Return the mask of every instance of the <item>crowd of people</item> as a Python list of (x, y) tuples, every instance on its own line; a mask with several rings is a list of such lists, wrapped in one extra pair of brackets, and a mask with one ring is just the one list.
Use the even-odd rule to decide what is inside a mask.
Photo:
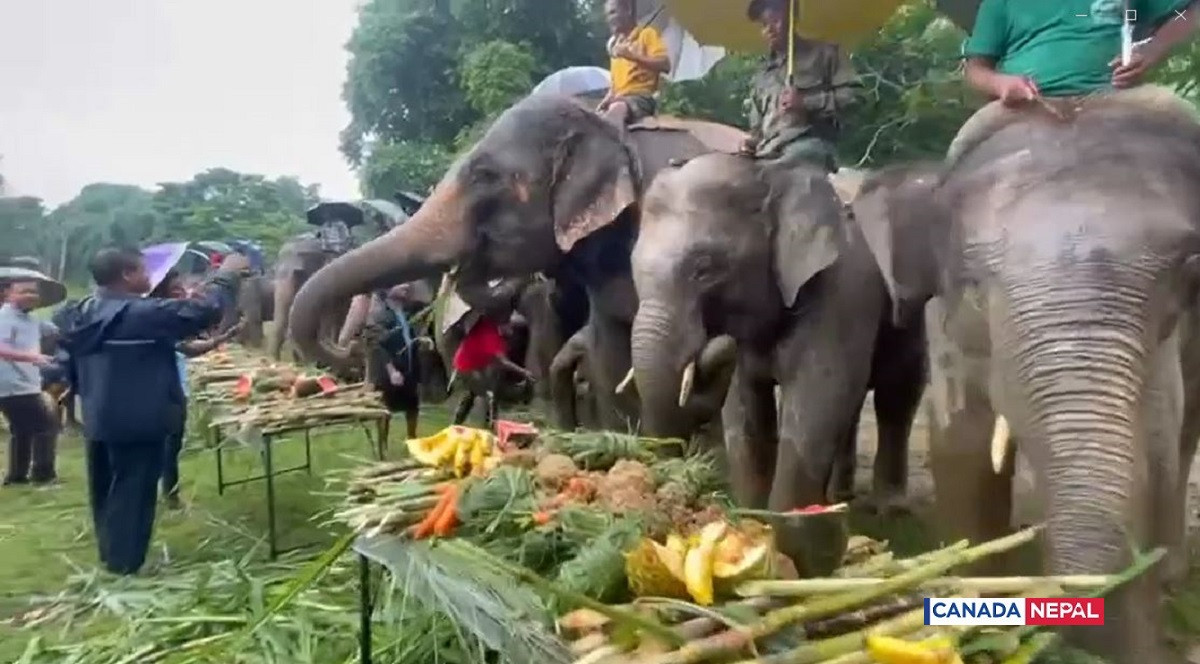
[[(66, 290), (36, 271), (9, 267), (0, 277), (4, 301), (0, 316), (0, 405), (11, 431), (5, 484), (56, 484), (55, 449), (60, 426), (44, 394), (46, 373), (59, 368), (82, 404), (88, 490), (99, 557), (106, 569), (117, 574), (134, 574), (144, 565), (153, 527), (160, 480), (167, 503), (178, 507), (178, 456), (183, 436), (187, 407), (185, 365), (181, 358), (208, 352), (231, 336), (231, 332), (206, 336), (235, 304), (238, 284), (250, 265), (243, 255), (233, 254), (193, 294), (184, 291), (178, 274), (170, 270), (151, 276), (140, 251), (129, 249), (106, 249), (97, 253), (89, 266), (96, 287), (92, 295), (73, 305), (70, 329), (62, 329), (32, 314), (43, 303), (48, 284)], [(48, 337), (61, 350), (57, 357), (44, 353)]]

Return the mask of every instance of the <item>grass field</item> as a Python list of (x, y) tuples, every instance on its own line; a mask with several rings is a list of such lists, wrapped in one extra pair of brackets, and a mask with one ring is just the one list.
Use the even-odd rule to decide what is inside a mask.
[[(284, 557), (293, 562), (272, 566), (265, 562), (266, 509), (262, 482), (229, 488), (223, 496), (217, 495), (214, 455), (192, 442), (182, 461), (183, 494), (189, 508), (178, 513), (161, 510), (146, 576), (129, 581), (98, 572), (87, 504), (81, 441), (73, 435), (62, 439), (59, 461), (63, 485), (55, 489), (6, 488), (0, 492), (0, 635), (0, 663), (20, 662), (32, 638), (44, 645), (71, 644), (100, 634), (110, 639), (129, 639), (128, 650), (136, 649), (134, 618), (150, 599), (146, 593), (190, 593), (199, 569), (207, 575), (223, 562), (254, 560), (256, 573), (281, 575), (280, 569), (296, 569), (343, 533), (321, 525), (316, 518), (338, 500), (327, 493), (326, 479), (365, 461), (370, 453), (361, 431), (345, 431), (314, 437), (314, 475), (299, 473), (285, 475), (276, 482), (281, 545), (315, 542), (315, 546)], [(341, 626), (320, 632), (314, 627), (281, 634), (284, 639), (309, 638), (331, 652), (305, 661), (355, 661), (357, 612), (353, 566), (349, 557), (304, 599)], [(890, 541), (900, 554), (930, 548), (936, 541), (928, 522), (918, 517), (885, 520), (855, 514), (855, 530)], [(1172, 638), (1184, 649), (1200, 632), (1200, 571), (1198, 567), (1190, 583), (1170, 602)], [(226, 457), (228, 477), (244, 477), (262, 471), (256, 454), (243, 448)], [(300, 463), (304, 452), (301, 442), (280, 442), (275, 456), (280, 467)], [(445, 408), (429, 407), (421, 429), (429, 433), (447, 424)], [(230, 623), (241, 623), (262, 610), (259, 606), (230, 606), (226, 612)], [(259, 582), (250, 579), (246, 603), (263, 602), (253, 591)], [(403, 427), (393, 426), (392, 450), (402, 444), (396, 435)], [(79, 619), (81, 606), (89, 609), (90, 620)], [(50, 613), (55, 607), (70, 607), (57, 614)], [(60, 661), (44, 657), (33, 662)]]

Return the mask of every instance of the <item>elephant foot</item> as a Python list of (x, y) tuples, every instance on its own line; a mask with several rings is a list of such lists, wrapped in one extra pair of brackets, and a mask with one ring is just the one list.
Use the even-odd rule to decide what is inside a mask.
[(852, 504), (857, 508), (868, 514), (883, 516), (906, 516), (912, 514), (912, 508), (904, 492), (888, 492), (880, 494), (874, 494), (855, 499)]

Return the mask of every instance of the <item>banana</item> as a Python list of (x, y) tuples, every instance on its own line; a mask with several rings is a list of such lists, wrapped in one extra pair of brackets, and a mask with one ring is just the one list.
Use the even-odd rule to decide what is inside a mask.
[(485, 460), (489, 453), (491, 445), (488, 435), (484, 432), (478, 432), (472, 441), (470, 454), (469, 465), (471, 472), (476, 473), (482, 473)]
[(714, 600), (713, 577), (713, 565), (717, 543), (725, 534), (727, 525), (723, 522), (715, 522), (707, 525), (701, 530), (696, 546), (688, 550), (684, 564), (684, 575), (686, 588), (698, 605), (710, 606)]
[(879, 664), (960, 664), (962, 660), (955, 650), (953, 641), (945, 636), (937, 636), (917, 642), (886, 636), (870, 634), (866, 639), (866, 649), (871, 658)]
[(474, 437), (467, 432), (459, 432), (454, 437), (456, 441), (453, 464), (454, 475), (458, 478), (465, 476), (470, 454), (474, 441)]
[(445, 462), (440, 460), (444, 450), (451, 446), (453, 442), (448, 428), (427, 437), (410, 439), (406, 441), (406, 446), (411, 456), (423, 464), (430, 466), (437, 466)]

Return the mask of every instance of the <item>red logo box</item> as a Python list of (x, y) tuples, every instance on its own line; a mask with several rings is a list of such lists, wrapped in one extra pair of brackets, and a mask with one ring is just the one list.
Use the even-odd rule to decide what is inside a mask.
[(1104, 625), (1104, 597), (1096, 598), (1025, 598), (1025, 625), (1047, 626)]

